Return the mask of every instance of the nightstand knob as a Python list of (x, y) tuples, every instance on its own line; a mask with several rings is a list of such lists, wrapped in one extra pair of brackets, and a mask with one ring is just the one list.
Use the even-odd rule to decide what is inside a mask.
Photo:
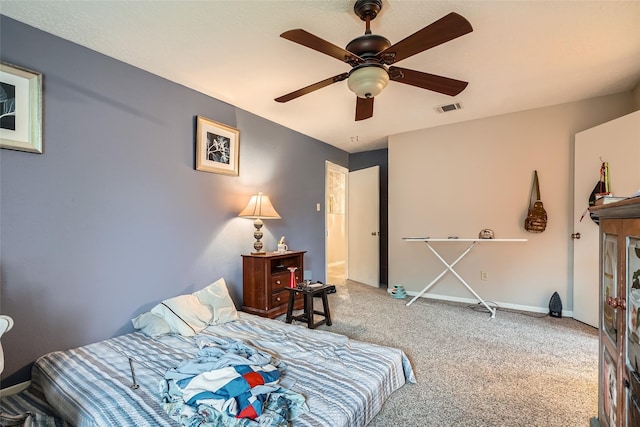
[(280, 280), (276, 280), (276, 284), (279, 285), (281, 284)]
[(276, 301), (280, 302), (281, 300), (281, 298), (280, 297), (276, 297)]

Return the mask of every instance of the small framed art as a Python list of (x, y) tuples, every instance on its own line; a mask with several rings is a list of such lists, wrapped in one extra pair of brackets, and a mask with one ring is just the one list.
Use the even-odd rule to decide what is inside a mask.
[(239, 130), (217, 122), (198, 116), (196, 130), (196, 170), (236, 176), (239, 174)]
[(42, 74), (37, 72), (3, 62), (0, 62), (0, 148), (37, 153), (42, 153)]

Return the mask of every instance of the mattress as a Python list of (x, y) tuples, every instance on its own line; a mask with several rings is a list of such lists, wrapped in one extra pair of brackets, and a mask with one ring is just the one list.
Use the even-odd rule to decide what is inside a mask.
[[(151, 338), (138, 331), (67, 351), (53, 352), (39, 358), (34, 365), (32, 379), (43, 391), (50, 405), (56, 409), (66, 421), (78, 426), (175, 426), (180, 424), (169, 417), (161, 406), (160, 385), (167, 370), (195, 356), (198, 351), (197, 341), (211, 337), (233, 338), (271, 354), (287, 366), (280, 381), (285, 388), (303, 396), (309, 409), (293, 420), (292, 426), (334, 427), (364, 426), (379, 412), (388, 396), (407, 382), (415, 382), (412, 367), (404, 352), (398, 349), (352, 340), (342, 335), (320, 330), (310, 330), (302, 326), (289, 324), (240, 312), (240, 319), (220, 325), (210, 326), (195, 336), (166, 335)], [(255, 421), (243, 420), (236, 425), (258, 425)], [(134, 370), (137, 387), (133, 387), (131, 364)]]

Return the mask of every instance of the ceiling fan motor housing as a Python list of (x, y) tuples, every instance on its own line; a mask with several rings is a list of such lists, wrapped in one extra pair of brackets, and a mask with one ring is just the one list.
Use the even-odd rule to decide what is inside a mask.
[(365, 34), (354, 39), (347, 44), (346, 50), (355, 54), (366, 60), (367, 59), (373, 59), (378, 53), (384, 51), (392, 45), (389, 40), (382, 36), (374, 34)]

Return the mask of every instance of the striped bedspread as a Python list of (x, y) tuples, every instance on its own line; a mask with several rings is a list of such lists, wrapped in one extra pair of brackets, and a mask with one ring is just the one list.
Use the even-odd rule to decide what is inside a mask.
[[(282, 386), (305, 397), (309, 410), (294, 419), (292, 425), (313, 427), (364, 426), (376, 415), (389, 395), (408, 381), (415, 382), (412, 368), (404, 353), (397, 349), (350, 340), (345, 336), (318, 330), (310, 330), (298, 325), (292, 325), (240, 312), (240, 319), (222, 325), (210, 326), (194, 337), (168, 335), (153, 339), (139, 332), (128, 334), (67, 351), (50, 353), (37, 360), (33, 370), (32, 379), (44, 392), (48, 401), (68, 422), (78, 426), (178, 426), (160, 406), (160, 384), (167, 370), (183, 361), (194, 357), (198, 350), (196, 342), (208, 336), (216, 336), (240, 339), (252, 346), (270, 353), (285, 363), (287, 367), (281, 379)], [(132, 358), (137, 388), (133, 387), (129, 358)]]

